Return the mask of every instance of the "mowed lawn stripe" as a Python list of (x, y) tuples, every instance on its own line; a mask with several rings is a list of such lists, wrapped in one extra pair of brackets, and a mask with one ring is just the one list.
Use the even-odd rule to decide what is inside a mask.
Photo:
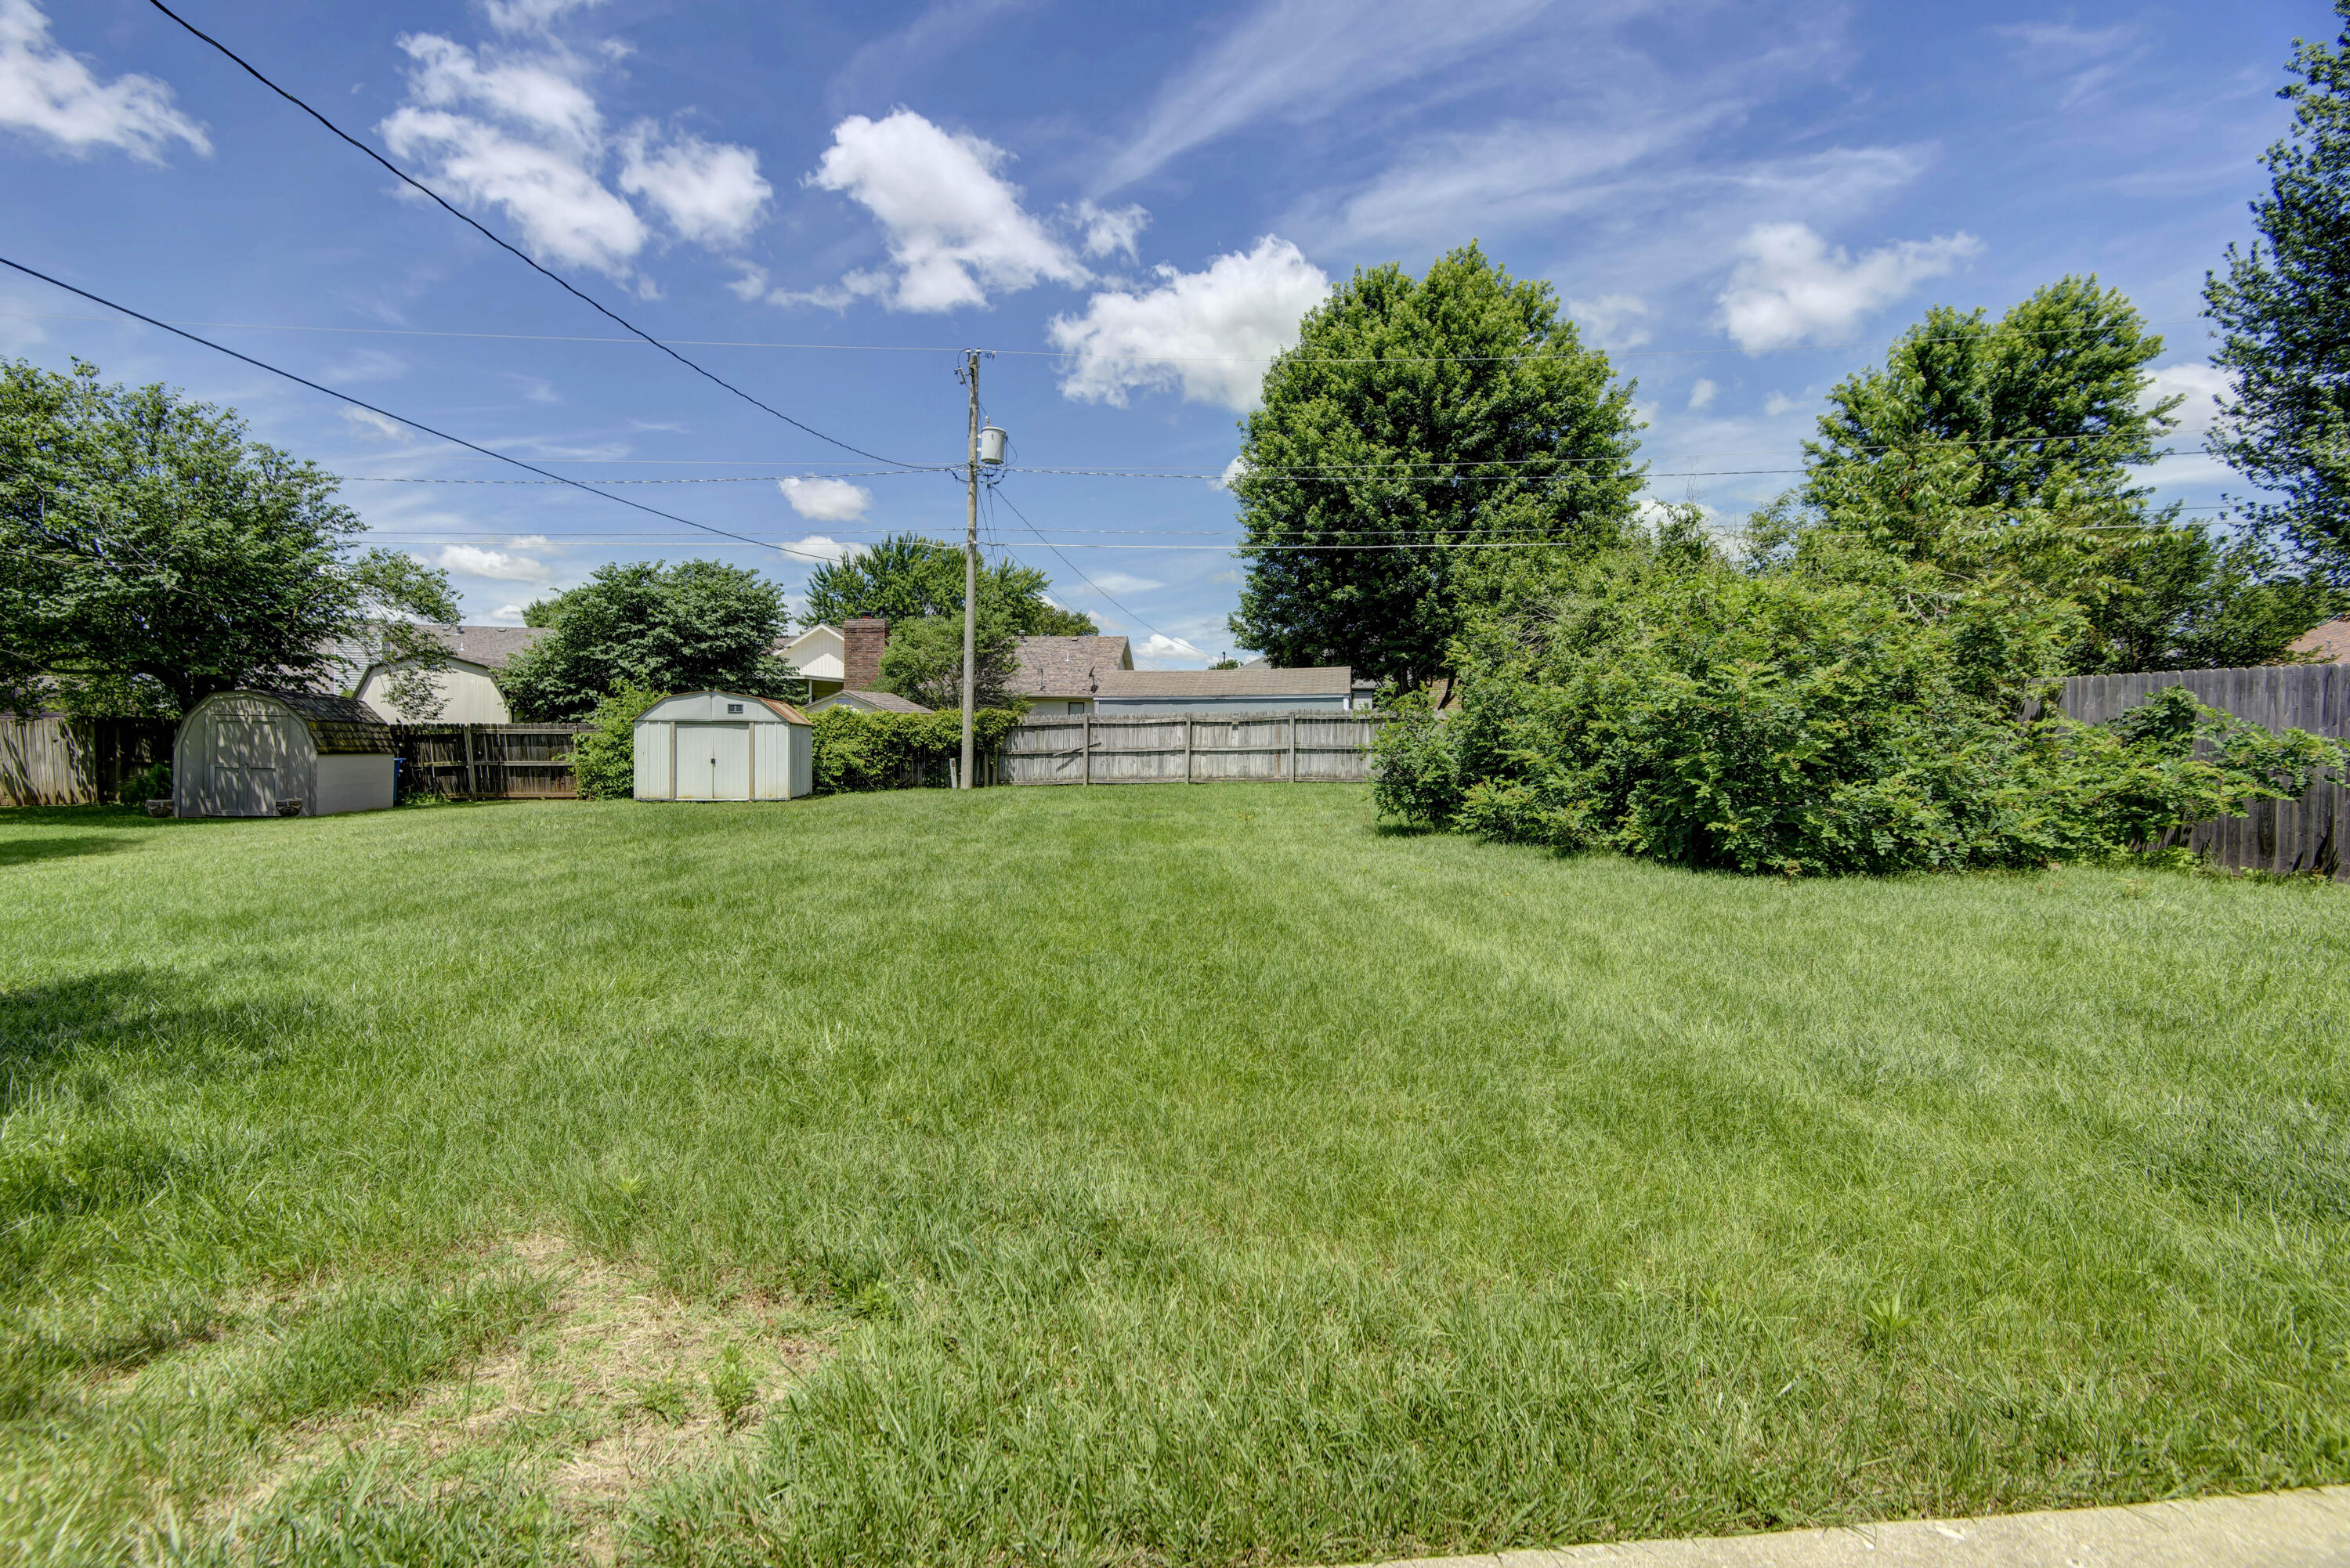
[[(1335, 1560), (2089, 1502), (2350, 1479), (2350, 905), (2344, 891), (2127, 869), (1785, 884), (1379, 830), (1357, 787), (1215, 785), (879, 794), (768, 806), (556, 804), (442, 808), (315, 821), (167, 824), (106, 811), (0, 815), (0, 979), (11, 1112), (0, 1155), (11, 1250), (0, 1510), (26, 1542), (70, 1527), (77, 1551), (123, 1552), (161, 1504), (206, 1521), (288, 1441), (272, 1359), (315, 1290), (385, 1292), (372, 1324), (447, 1299), (515, 1301), (453, 1345), (528, 1334), (541, 1300), (484, 1262), (504, 1239), (544, 1231), (695, 1302), (793, 1301), (834, 1346), (725, 1458), (648, 1480), (616, 1528), (624, 1553), (662, 1562), (1237, 1563)], [(576, 1550), (540, 1452), (487, 1440), (478, 1465), (391, 1453), (369, 1475), (415, 1495), (333, 1492), (338, 1518), (397, 1520), (423, 1495), (534, 1561)], [(406, 1352), (350, 1386), (379, 1406), (446, 1361)]]

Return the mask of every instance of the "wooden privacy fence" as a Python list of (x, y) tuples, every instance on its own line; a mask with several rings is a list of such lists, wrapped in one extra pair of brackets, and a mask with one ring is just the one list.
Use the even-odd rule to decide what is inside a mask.
[[(2185, 686), (2203, 702), (2277, 731), (2296, 728), (2327, 738), (2350, 739), (2350, 665), (2299, 665), (2244, 669), (2074, 677), (2065, 680), (2058, 704), (2068, 716), (2091, 723), (2111, 720), (2167, 687)], [(2345, 835), (2350, 835), (2350, 787), (2336, 777), (2319, 782), (2295, 800), (2254, 803), (2248, 815), (2218, 818), (2191, 829), (2187, 846), (2231, 867), (2350, 877), (2350, 857), (2344, 856)]]
[(994, 781), (1007, 784), (1104, 784), (1225, 781), (1359, 782), (1369, 778), (1368, 745), (1390, 715), (1323, 709), (1230, 715), (1193, 714), (1029, 719), (1009, 732), (995, 756)]
[(407, 724), (392, 726), (402, 763), (401, 791), (466, 799), (567, 799), (578, 797), (572, 757), (577, 736), (593, 728), (587, 724), (540, 723), (536, 724)]
[(75, 719), (50, 712), (29, 719), (0, 718), (0, 806), (100, 804), (114, 801), (124, 777), (146, 766), (171, 760), (176, 724), (170, 721), (124, 718)]

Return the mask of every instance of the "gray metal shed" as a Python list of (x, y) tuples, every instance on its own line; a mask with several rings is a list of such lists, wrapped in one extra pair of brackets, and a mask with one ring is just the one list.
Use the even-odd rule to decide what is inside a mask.
[(248, 817), (286, 815), (319, 815), (389, 808), (394, 805), (396, 745), (390, 729), (370, 707), (350, 697), (238, 690), (204, 698), (185, 715), (175, 740), (172, 766), (174, 813), (182, 817)]
[(780, 700), (721, 691), (698, 691), (667, 697), (640, 716), (634, 725), (634, 797), (639, 800), (781, 800), (808, 795), (813, 788), (813, 727), (801, 711)]

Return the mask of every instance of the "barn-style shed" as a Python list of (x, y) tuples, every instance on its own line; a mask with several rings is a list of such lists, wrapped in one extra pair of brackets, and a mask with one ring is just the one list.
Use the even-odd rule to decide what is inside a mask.
[(394, 805), (396, 745), (390, 729), (372, 709), (354, 698), (239, 690), (205, 698), (186, 713), (174, 742), (172, 774), (175, 815), (192, 817), (243, 817), (289, 815), (318, 815), (389, 808)]
[(779, 800), (808, 795), (813, 789), (813, 727), (801, 711), (780, 700), (707, 690), (668, 697), (647, 711), (634, 725), (634, 796), (640, 800)]

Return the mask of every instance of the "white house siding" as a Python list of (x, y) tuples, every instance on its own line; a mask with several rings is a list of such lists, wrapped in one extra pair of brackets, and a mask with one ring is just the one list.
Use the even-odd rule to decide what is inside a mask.
[[(430, 722), (505, 724), (515, 720), (488, 668), (465, 661), (454, 661), (433, 676), (433, 685), (443, 700), (441, 711)], [(406, 666), (370, 666), (355, 694), (392, 722), (424, 722), (411, 720), (389, 695), (391, 674)]]

